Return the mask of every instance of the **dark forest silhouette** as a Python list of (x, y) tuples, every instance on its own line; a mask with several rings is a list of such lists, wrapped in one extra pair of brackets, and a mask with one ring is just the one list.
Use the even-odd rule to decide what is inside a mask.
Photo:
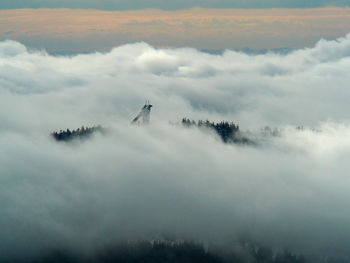
[[(185, 118), (183, 118), (180, 124), (186, 127), (193, 127), (209, 129), (215, 131), (224, 143), (244, 144), (253, 145), (253, 146), (258, 144), (258, 141), (252, 137), (250, 132), (241, 132), (239, 126), (233, 122), (223, 121), (217, 123), (213, 122), (200, 120), (196, 121)], [(69, 142), (75, 139), (85, 139), (91, 137), (95, 132), (105, 133), (107, 129), (100, 125), (89, 127), (83, 127), (72, 130), (69, 129), (52, 132), (51, 135), (56, 141), (63, 142)], [(260, 134), (264, 137), (280, 137), (282, 132), (278, 129), (267, 126), (260, 129)], [(300, 131), (304, 130), (303, 126), (298, 126), (296, 129)], [(312, 129), (313, 132), (318, 130)]]
[(68, 129), (63, 131), (61, 130), (58, 132), (54, 132), (51, 134), (56, 141), (66, 141), (64, 142), (70, 141), (74, 139), (82, 139), (90, 137), (93, 133), (100, 132), (104, 132), (105, 129), (102, 126), (98, 125), (99, 126), (87, 127), (86, 128), (83, 126), (75, 130), (72, 130), (72, 131)]
[(182, 124), (186, 127), (197, 127), (202, 128), (202, 127), (214, 130), (220, 137), (224, 143), (234, 143), (247, 144), (251, 144), (254, 142), (249, 139), (245, 137), (240, 133), (239, 126), (235, 124), (232, 122), (223, 121), (219, 123), (216, 123), (208, 121), (209, 120), (204, 121), (200, 120), (196, 122), (196, 121), (185, 118), (182, 119)]
[(205, 248), (203, 244), (192, 242), (150, 241), (141, 241), (132, 243), (128, 242), (122, 243), (112, 247), (104, 248), (88, 258), (62, 250), (55, 250), (39, 258), (21, 263), (249, 263), (305, 263), (307, 262), (303, 256), (295, 254), (289, 251), (275, 252), (271, 249), (266, 247), (254, 245), (250, 243), (241, 245), (239, 251), (231, 250), (223, 250), (218, 248), (210, 247)]

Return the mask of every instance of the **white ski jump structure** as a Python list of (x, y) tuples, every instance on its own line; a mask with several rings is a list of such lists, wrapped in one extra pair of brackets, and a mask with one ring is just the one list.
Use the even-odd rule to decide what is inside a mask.
[(151, 105), (149, 101), (146, 101), (145, 105), (141, 108), (141, 110), (137, 116), (133, 119), (131, 123), (134, 124), (140, 124), (142, 118), (142, 124), (148, 124), (150, 121), (150, 115), (151, 109), (153, 105)]

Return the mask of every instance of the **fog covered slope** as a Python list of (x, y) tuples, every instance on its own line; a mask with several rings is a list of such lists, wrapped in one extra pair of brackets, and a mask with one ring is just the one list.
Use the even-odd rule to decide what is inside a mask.
[[(196, 240), (206, 243), (225, 244), (244, 237), (277, 250), (287, 248), (299, 253), (347, 257), (350, 249), (350, 163), (350, 104), (350, 35), (335, 41), (321, 40), (315, 47), (296, 51), (284, 55), (269, 53), (255, 56), (226, 50), (222, 55), (210, 55), (190, 48), (176, 49), (156, 49), (142, 42), (118, 47), (107, 53), (96, 53), (71, 56), (51, 56), (42, 51), (27, 50), (25, 46), (13, 41), (0, 41), (0, 262), (11, 262), (19, 258), (28, 258), (52, 249), (63, 248), (82, 253), (92, 253), (118, 241), (137, 240), (151, 240), (166, 235), (183, 240)], [(267, 138), (257, 147), (224, 144), (212, 133), (172, 124), (184, 117), (215, 121), (226, 120), (238, 124), (241, 130), (248, 130), (256, 137), (260, 128), (267, 125), (281, 129), (280, 137)], [(108, 127), (110, 132), (94, 136), (89, 140), (67, 144), (56, 143), (49, 134), (54, 130), (97, 125)], [(134, 126), (129, 123), (147, 99), (153, 104), (150, 126)], [(295, 130), (298, 125), (315, 129)]]

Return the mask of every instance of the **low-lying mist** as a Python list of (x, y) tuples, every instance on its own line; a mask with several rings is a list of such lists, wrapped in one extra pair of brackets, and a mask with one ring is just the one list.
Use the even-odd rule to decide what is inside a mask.
[[(209, 55), (193, 49), (156, 49), (142, 42), (118, 47), (109, 52), (70, 56), (51, 56), (42, 51), (28, 50), (18, 42), (0, 41), (0, 260), (4, 262), (33, 257), (51, 250), (65, 249), (82, 254), (90, 254), (119, 242), (157, 239), (191, 240), (224, 247), (245, 238), (278, 251), (285, 249), (308, 255), (345, 257), (350, 249), (350, 212), (347, 205), (350, 199), (349, 165), (350, 143), (349, 102), (350, 36), (334, 41), (321, 40), (314, 48), (294, 51), (286, 55), (270, 53), (255, 56), (226, 50), (222, 55)], [(224, 144), (213, 131), (182, 127), (175, 123), (184, 117), (216, 121), (232, 121), (253, 138), (260, 141), (257, 145)], [(83, 126), (102, 125), (109, 130), (104, 134), (97, 133), (87, 140), (75, 140), (69, 143), (58, 143), (49, 134), (54, 131)], [(145, 101), (150, 100), (153, 105), (150, 125), (140, 126), (129, 124)], [(259, 129), (266, 125), (279, 128), (280, 134), (276, 137), (262, 136)], [(306, 129), (294, 129), (300, 125)]]

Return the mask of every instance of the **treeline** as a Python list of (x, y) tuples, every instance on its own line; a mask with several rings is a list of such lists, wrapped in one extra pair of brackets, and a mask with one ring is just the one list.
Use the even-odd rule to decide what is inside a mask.
[(181, 123), (186, 127), (199, 127), (199, 128), (203, 127), (214, 130), (220, 137), (224, 143), (233, 143), (250, 144), (254, 143), (250, 139), (244, 136), (240, 133), (239, 126), (235, 124), (232, 122), (223, 121), (218, 123), (208, 121), (208, 120), (204, 121), (200, 120), (196, 122), (196, 121), (185, 118), (183, 118)]
[(104, 130), (102, 126), (98, 125), (99, 126), (87, 127), (86, 128), (83, 126), (80, 128), (75, 129), (77, 130), (72, 130), (72, 131), (67, 128), (67, 130), (60, 130), (59, 132), (55, 132), (57, 131), (51, 133), (52, 137), (57, 141), (70, 141), (74, 139), (80, 138), (81, 139), (89, 137), (94, 133), (97, 132), (103, 132)]
[(189, 242), (146, 241), (133, 243), (123, 243), (113, 247), (106, 248), (87, 258), (82, 256), (60, 250), (54, 251), (40, 258), (22, 263), (249, 263), (307, 263), (304, 257), (287, 251), (273, 253), (272, 249), (248, 245), (244, 247), (241, 247), (239, 251), (225, 251), (213, 248), (206, 248), (201, 244)]

